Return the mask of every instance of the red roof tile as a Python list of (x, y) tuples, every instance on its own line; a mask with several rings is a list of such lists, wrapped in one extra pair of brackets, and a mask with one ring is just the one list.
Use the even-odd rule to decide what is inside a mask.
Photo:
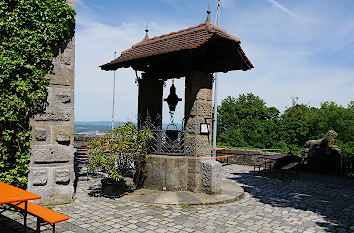
[[(205, 43), (214, 36), (215, 36), (239, 43), (241, 43), (239, 39), (229, 34), (224, 30), (208, 22), (194, 27), (189, 28), (168, 34), (155, 37), (142, 41), (134, 45), (130, 48), (122, 52), (120, 56), (113, 61), (101, 66), (101, 68), (105, 70), (109, 70), (111, 65), (118, 65), (118, 67), (123, 67), (117, 64), (124, 63), (141, 58), (149, 57), (157, 55), (165, 54), (178, 51), (195, 49)], [(253, 66), (246, 56), (244, 52), (240, 49), (243, 57), (249, 68), (253, 68)]]

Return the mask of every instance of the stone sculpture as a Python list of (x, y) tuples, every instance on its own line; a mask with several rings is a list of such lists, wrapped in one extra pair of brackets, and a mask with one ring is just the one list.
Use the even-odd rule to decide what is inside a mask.
[(334, 145), (334, 139), (338, 137), (338, 133), (333, 130), (329, 130), (325, 135), (325, 137), (320, 139), (314, 140), (308, 140), (305, 145), (304, 147), (308, 149), (305, 150), (307, 151), (311, 154), (317, 152), (318, 157), (319, 156), (324, 155), (328, 155), (328, 154), (331, 150), (337, 154), (341, 154), (341, 152), (340, 148), (336, 145)]
[(315, 140), (310, 140), (306, 142), (305, 146), (305, 162), (310, 170), (314, 170), (327, 173), (337, 173), (340, 171), (341, 155), (341, 149), (336, 145), (334, 145), (334, 139), (338, 137), (338, 133), (333, 130), (329, 130), (323, 138)]

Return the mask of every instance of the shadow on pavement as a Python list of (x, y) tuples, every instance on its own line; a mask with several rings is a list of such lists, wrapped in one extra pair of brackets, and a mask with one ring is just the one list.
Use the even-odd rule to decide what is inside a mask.
[(287, 207), (316, 213), (324, 217), (326, 221), (313, 223), (326, 228), (326, 232), (336, 232), (340, 231), (351, 232), (350, 226), (354, 226), (354, 180), (346, 180), (350, 182), (342, 182), (336, 183), (330, 182), (326, 182), (317, 174), (309, 175), (304, 178), (297, 175), (293, 175), (287, 179), (282, 179), (282, 174), (278, 171), (260, 171), (262, 172), (239, 173), (231, 173), (235, 176), (228, 179), (236, 181), (244, 188), (244, 190), (263, 203), (279, 207)]
[[(12, 233), (20, 232), (24, 232), (23, 218), (22, 215), (19, 215), (17, 219), (15, 220), (3, 215), (3, 214), (0, 213), (0, 233), (7, 233), (14, 232)], [(35, 229), (34, 229), (27, 227), (25, 232), (30, 233), (35, 232)], [(19, 221), (16, 221), (17, 220)]]

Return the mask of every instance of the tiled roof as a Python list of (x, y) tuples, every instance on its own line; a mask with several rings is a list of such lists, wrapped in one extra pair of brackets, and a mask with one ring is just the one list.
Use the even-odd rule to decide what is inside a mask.
[[(117, 64), (124, 63), (135, 60), (141, 58), (151, 57), (152, 56), (170, 53), (185, 50), (189, 50), (197, 48), (206, 42), (214, 36), (215, 36), (239, 43), (240, 41), (239, 39), (229, 34), (224, 30), (208, 22), (196, 26), (168, 34), (159, 36), (144, 40), (134, 45), (130, 48), (122, 52), (120, 56), (113, 61), (101, 66), (102, 69), (109, 70), (110, 65), (118, 65), (118, 67), (123, 67)], [(246, 56), (241, 48), (240, 50), (244, 59), (247, 64), (251, 69), (253, 67), (251, 63)]]

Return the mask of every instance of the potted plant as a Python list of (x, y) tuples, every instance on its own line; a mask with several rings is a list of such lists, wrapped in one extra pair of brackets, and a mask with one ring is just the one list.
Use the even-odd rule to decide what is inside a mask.
[(124, 177), (132, 173), (136, 173), (135, 164), (140, 164), (143, 159), (144, 161), (148, 154), (146, 142), (152, 137), (152, 132), (145, 128), (140, 130), (135, 125), (129, 122), (119, 126), (101, 137), (98, 137), (90, 141), (88, 154), (89, 160), (89, 170), (102, 170), (107, 176), (101, 180), (102, 186), (101, 192), (103, 196), (119, 196), (126, 191), (126, 187)]

